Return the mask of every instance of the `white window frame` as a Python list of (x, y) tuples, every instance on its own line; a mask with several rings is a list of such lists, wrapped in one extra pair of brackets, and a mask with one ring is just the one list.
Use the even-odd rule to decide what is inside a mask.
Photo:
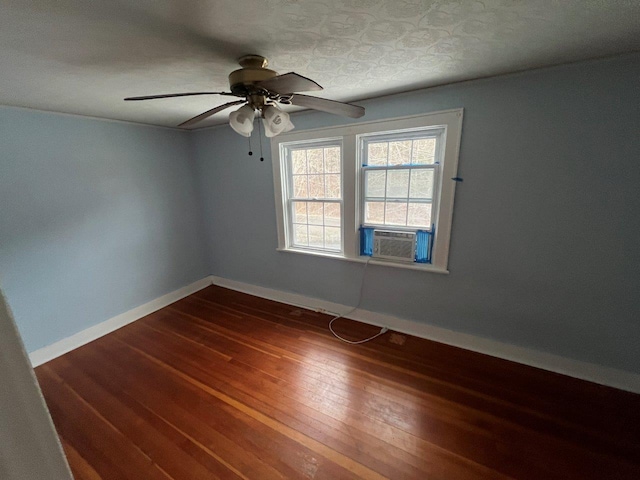
[(288, 249), (306, 251), (334, 255), (343, 255), (344, 251), (344, 235), (341, 236), (341, 243), (339, 251), (311, 246), (297, 246), (293, 244), (293, 220), (290, 218), (292, 210), (292, 202), (297, 201), (325, 203), (336, 203), (340, 205), (341, 222), (340, 227), (342, 232), (344, 232), (344, 185), (341, 184), (341, 195), (340, 199), (330, 198), (297, 198), (293, 196), (293, 175), (290, 170), (291, 166), (289, 154), (291, 150), (298, 146), (313, 148), (319, 148), (336, 146), (340, 148), (341, 155), (340, 162), (340, 174), (342, 180), (342, 170), (344, 165), (342, 137), (336, 137), (334, 138), (324, 138), (317, 140), (298, 142), (288, 142), (286, 144), (281, 144), (280, 153), (282, 160), (283, 178), (282, 191), (287, 193), (283, 197), (284, 205), (283, 209), (284, 226), (286, 230), (285, 236)]
[[(448, 260), (456, 182), (460, 144), (462, 131), (463, 109), (454, 109), (426, 114), (308, 130), (288, 132), (271, 139), (271, 148), (279, 251), (316, 255), (359, 262), (369, 261), (370, 263), (417, 270), (447, 273)], [(361, 165), (359, 138), (366, 135), (381, 134), (424, 128), (444, 129), (440, 169), (440, 174), (434, 187), (434, 203), (432, 216), (435, 232), (431, 264), (400, 263), (359, 255), (359, 229), (362, 218), (363, 176)], [(296, 248), (288, 246), (287, 189), (288, 176), (283, 152), (286, 144), (302, 144), (325, 140), (333, 140), (342, 138), (342, 163), (341, 168), (342, 190), (342, 253), (336, 253)]]

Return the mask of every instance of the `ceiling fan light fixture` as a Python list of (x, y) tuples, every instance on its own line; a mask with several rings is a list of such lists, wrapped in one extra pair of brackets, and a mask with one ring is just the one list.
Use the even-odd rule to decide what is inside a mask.
[(246, 137), (250, 137), (253, 130), (253, 124), (255, 116), (255, 110), (249, 105), (244, 105), (237, 110), (230, 113), (229, 118), (229, 123), (232, 129), (239, 134)]
[(268, 105), (263, 108), (263, 122), (265, 130), (265, 135), (268, 137), (273, 137), (285, 132), (291, 131), (294, 127), (293, 123), (292, 123), (288, 114), (273, 105)]
[(243, 98), (210, 109), (181, 123), (178, 127), (189, 127), (235, 105), (248, 104), (231, 113), (229, 119), (230, 126), (239, 134), (246, 137), (251, 137), (256, 109), (260, 112), (264, 123), (266, 137), (272, 137), (295, 128), (288, 115), (273, 104), (292, 105), (354, 118), (362, 117), (366, 111), (363, 107), (337, 101), (301, 94), (299, 92), (323, 90), (318, 83), (294, 72), (279, 74), (266, 68), (268, 60), (260, 55), (244, 55), (239, 61), (241, 68), (232, 72), (229, 77), (230, 92), (216, 91), (189, 92), (124, 98), (128, 101), (148, 100), (164, 98), (210, 95), (222, 95)]

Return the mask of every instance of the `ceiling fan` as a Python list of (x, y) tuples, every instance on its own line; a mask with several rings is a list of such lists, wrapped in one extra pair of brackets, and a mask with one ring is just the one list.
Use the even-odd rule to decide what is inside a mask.
[(199, 92), (168, 94), (125, 98), (124, 101), (136, 101), (175, 97), (206, 95), (216, 95), (233, 96), (243, 98), (213, 108), (182, 123), (178, 127), (185, 127), (193, 125), (221, 111), (236, 105), (245, 104), (230, 114), (230, 125), (239, 134), (249, 137), (253, 129), (253, 123), (256, 110), (262, 115), (266, 136), (271, 137), (293, 129), (293, 125), (289, 119), (289, 115), (278, 108), (277, 104), (300, 106), (339, 115), (358, 118), (364, 115), (365, 109), (359, 106), (297, 93), (304, 91), (319, 91), (323, 88), (313, 80), (292, 72), (280, 75), (276, 72), (267, 68), (268, 60), (260, 55), (246, 55), (237, 60), (242, 68), (232, 72), (229, 76), (230, 92)]

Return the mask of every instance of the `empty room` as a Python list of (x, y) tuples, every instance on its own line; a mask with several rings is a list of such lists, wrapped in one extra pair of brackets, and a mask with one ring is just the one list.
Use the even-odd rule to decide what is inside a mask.
[(549, 479), (638, 479), (640, 470), (640, 3), (625, 1), (272, 0), (100, 1), (6, 0), (0, 4), (0, 473), (2, 480), (381, 479), (398, 480)]

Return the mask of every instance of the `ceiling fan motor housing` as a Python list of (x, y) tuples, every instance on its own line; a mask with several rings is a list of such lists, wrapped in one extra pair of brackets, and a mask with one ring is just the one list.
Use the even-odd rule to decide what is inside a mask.
[(255, 84), (262, 81), (270, 79), (277, 76), (277, 72), (266, 68), (268, 62), (266, 58), (256, 55), (245, 55), (238, 60), (240, 64), (243, 68), (233, 71), (229, 76), (229, 84), (232, 93), (239, 96), (244, 96), (262, 93), (262, 90), (256, 87)]

